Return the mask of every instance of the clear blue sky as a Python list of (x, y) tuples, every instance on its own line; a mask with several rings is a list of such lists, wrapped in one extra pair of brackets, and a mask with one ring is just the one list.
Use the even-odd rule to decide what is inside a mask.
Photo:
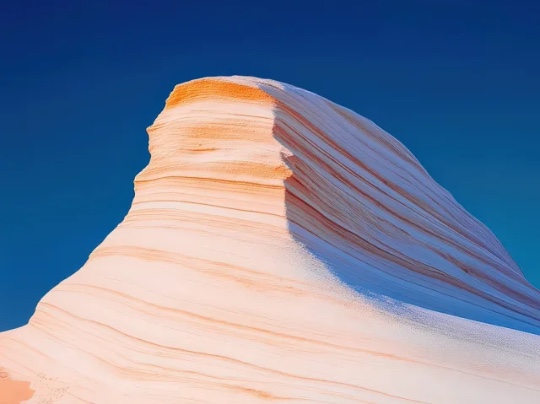
[(208, 75), (253, 75), (287, 82), (320, 94), (371, 119), (406, 144), (438, 182), (450, 190), (460, 203), (495, 232), (531, 282), (540, 287), (540, 8), (537, 1), (460, 0), (330, 1), (143, 1), (0, 0), (0, 252), (0, 331), (27, 323), (39, 299), (51, 288), (82, 266), (91, 251), (124, 218), (133, 197), (132, 179), (148, 162), (146, 129), (162, 108), (166, 97), (176, 83)]

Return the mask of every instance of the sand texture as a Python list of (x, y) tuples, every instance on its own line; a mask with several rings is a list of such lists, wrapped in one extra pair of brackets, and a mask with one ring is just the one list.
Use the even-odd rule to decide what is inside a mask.
[(0, 404), (83, 403), (109, 404), (254, 403), (540, 403), (540, 292), (531, 285), (491, 231), (468, 213), (423, 168), (416, 158), (397, 140), (369, 120), (308, 91), (274, 81), (238, 76), (199, 79), (175, 87), (163, 110), (149, 129), (150, 164), (135, 177), (135, 197), (126, 217), (91, 254), (84, 266), (45, 295), (26, 326), (0, 334)]

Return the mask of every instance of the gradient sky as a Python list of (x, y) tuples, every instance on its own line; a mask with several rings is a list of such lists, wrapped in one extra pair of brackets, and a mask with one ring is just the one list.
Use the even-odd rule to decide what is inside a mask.
[(123, 218), (133, 198), (133, 178), (148, 162), (146, 127), (151, 124), (175, 84), (203, 76), (239, 74), (275, 79), (308, 89), (368, 117), (403, 142), (438, 182), (451, 191), (458, 201), (493, 230), (534, 285), (540, 285), (540, 8), (537, 1), (416, 0), (328, 2), (296, 1), (71, 1), (0, 1), (0, 175), (0, 331), (26, 324), (40, 298), (51, 288), (81, 267), (90, 253)]

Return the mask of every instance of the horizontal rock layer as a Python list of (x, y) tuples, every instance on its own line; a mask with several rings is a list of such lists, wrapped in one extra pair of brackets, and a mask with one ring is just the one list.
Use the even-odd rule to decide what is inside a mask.
[(135, 180), (135, 198), (126, 218), (93, 252), (84, 267), (49, 292), (41, 301), (27, 326), (0, 334), (0, 366), (5, 367), (5, 381), (0, 380), (0, 402), (46, 403), (178, 403), (201, 402), (232, 403), (265, 401), (339, 403), (378, 402), (496, 403), (540, 401), (540, 292), (530, 285), (495, 236), (436, 183), (402, 144), (365, 118), (312, 93), (274, 81), (243, 77), (223, 77), (197, 80), (176, 86), (154, 124), (149, 128), (151, 161)]

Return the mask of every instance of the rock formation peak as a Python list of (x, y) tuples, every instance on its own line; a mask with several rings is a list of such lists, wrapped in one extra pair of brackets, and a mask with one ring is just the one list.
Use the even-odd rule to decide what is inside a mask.
[(126, 218), (93, 252), (85, 266), (53, 289), (41, 300), (27, 326), (0, 334), (0, 364), (10, 381), (0, 385), (0, 397), (13, 397), (9, 402), (106, 403), (263, 402), (267, 401), (343, 403), (374, 402), (495, 403), (540, 401), (540, 292), (529, 284), (496, 237), (435, 182), (405, 146), (369, 120), (314, 93), (272, 80), (236, 76), (204, 78), (176, 86), (155, 122), (148, 129), (151, 158), (147, 167), (135, 177), (135, 197)]

